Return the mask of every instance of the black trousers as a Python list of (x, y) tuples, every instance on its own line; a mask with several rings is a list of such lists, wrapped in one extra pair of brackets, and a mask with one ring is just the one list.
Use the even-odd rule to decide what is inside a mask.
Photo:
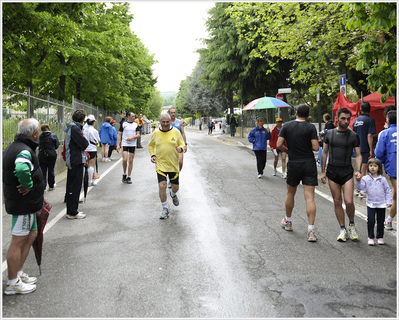
[(385, 209), (386, 208), (373, 208), (367, 207), (367, 217), (368, 217), (367, 221), (368, 237), (372, 239), (374, 239), (374, 230), (376, 219), (377, 221), (377, 227), (376, 238), (383, 238), (384, 232)]
[(262, 174), (263, 176), (264, 169), (266, 164), (267, 158), (266, 150), (254, 150), (256, 157), (258, 174)]
[(67, 214), (73, 216), (78, 214), (78, 210), (79, 198), (82, 186), (84, 165), (85, 164), (73, 165), (71, 170), (68, 167), (67, 174), (66, 197), (66, 202)]

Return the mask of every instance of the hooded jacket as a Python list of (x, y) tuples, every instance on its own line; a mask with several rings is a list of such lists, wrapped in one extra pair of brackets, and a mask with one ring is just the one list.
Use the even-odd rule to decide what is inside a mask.
[(267, 131), (264, 127), (260, 128), (256, 125), (251, 131), (248, 136), (248, 142), (253, 143), (253, 147), (252, 150), (255, 151), (263, 150), (267, 150), (267, 142), (271, 137), (271, 133)]
[[(43, 177), (38, 158), (35, 153), (38, 143), (24, 135), (17, 134), (13, 143), (4, 150), (3, 155), (3, 186), (5, 202), (5, 208), (8, 213), (14, 215), (21, 215), (33, 213), (41, 209), (43, 205), (44, 184)], [(21, 184), (23, 188), (31, 190), (25, 195), (20, 194), (16, 187)]]
[(392, 195), (391, 190), (387, 181), (386, 178), (381, 175), (379, 175), (375, 180), (372, 176), (370, 172), (367, 176), (362, 177), (361, 181), (356, 181), (356, 187), (360, 190), (366, 192), (367, 196), (366, 205), (373, 208), (386, 208), (386, 204), (392, 204)]
[(66, 134), (65, 143), (65, 150), (66, 164), (70, 170), (73, 166), (85, 163), (87, 159), (85, 150), (89, 144), (85, 137), (83, 136), (82, 129), (82, 124), (73, 122), (67, 124), (67, 128), (65, 130)]
[(381, 131), (379, 139), (376, 146), (375, 153), (376, 158), (379, 159), (384, 166), (385, 171), (387, 174), (389, 176), (396, 179), (397, 175), (397, 128), (396, 124), (392, 124), (385, 130)]
[(101, 125), (99, 133), (102, 145), (103, 144), (109, 144), (111, 143), (113, 138), (113, 133), (112, 126), (109, 122), (105, 122)]

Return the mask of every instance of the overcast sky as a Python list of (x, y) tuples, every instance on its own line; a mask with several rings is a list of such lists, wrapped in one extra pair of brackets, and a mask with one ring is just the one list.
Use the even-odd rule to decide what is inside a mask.
[(205, 24), (208, 16), (207, 11), (214, 6), (214, 2), (210, 1), (130, 1), (130, 11), (134, 16), (131, 26), (132, 31), (140, 38), (145, 47), (148, 47), (149, 53), (155, 55), (154, 59), (159, 62), (153, 66), (154, 72), (154, 76), (159, 78), (156, 86), (160, 92), (171, 91), (178, 91), (180, 86), (180, 82), (190, 75), (198, 60), (199, 55), (194, 51), (202, 46), (200, 39), (208, 37)]

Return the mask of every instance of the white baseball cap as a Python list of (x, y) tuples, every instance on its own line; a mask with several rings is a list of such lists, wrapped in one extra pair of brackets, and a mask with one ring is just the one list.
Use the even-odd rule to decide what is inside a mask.
[(95, 116), (91, 114), (89, 115), (88, 115), (86, 120), (91, 121), (96, 121), (95, 117), (93, 117)]

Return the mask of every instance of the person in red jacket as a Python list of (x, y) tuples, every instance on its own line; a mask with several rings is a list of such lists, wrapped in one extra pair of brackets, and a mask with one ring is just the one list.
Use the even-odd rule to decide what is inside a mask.
[(271, 138), (269, 141), (269, 145), (274, 155), (274, 169), (273, 176), (277, 176), (277, 170), (276, 170), (278, 162), (279, 156), (280, 153), (281, 155), (282, 171), (281, 177), (285, 179), (286, 179), (286, 153), (280, 151), (277, 147), (277, 139), (278, 137), (283, 124), (282, 118), (277, 118), (276, 121), (276, 125), (271, 132)]

